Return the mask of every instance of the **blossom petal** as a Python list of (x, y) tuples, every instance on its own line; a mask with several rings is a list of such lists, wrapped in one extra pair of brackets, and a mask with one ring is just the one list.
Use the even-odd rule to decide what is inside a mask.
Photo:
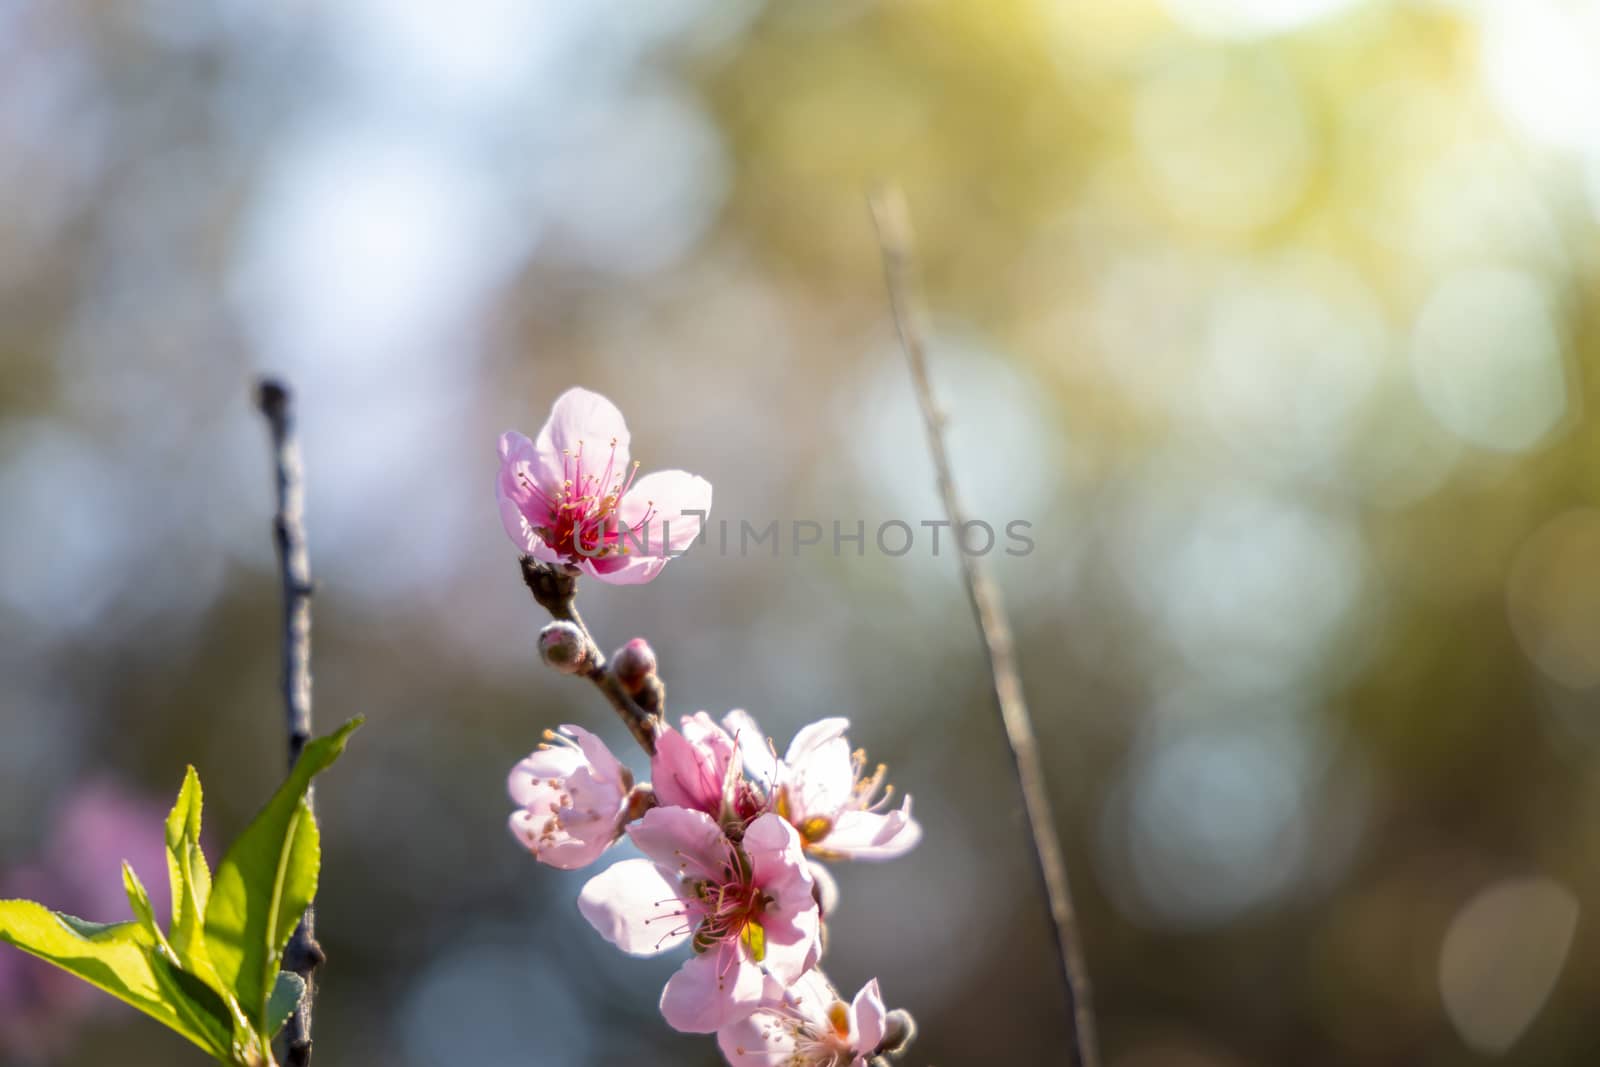
[(842, 737), (848, 731), (849, 719), (841, 717), (830, 717), (818, 721), (802, 728), (794, 737), (785, 756), (785, 762), (792, 765), (802, 762), (808, 754), (818, 747), (836, 738)]
[(763, 965), (767, 972), (786, 985), (791, 984), (816, 966), (821, 954), (820, 919), (816, 905), (813, 901), (809, 908), (790, 915), (778, 914), (770, 911), (763, 917), (762, 924), (766, 937)]
[(591, 865), (609, 846), (612, 840), (605, 836), (578, 837), (568, 834), (559, 834), (552, 838), (546, 833), (551, 816), (538, 814), (528, 809), (514, 811), (509, 820), (510, 832), (542, 863), (564, 870), (575, 870)]
[(864, 1055), (871, 1055), (883, 1041), (885, 1032), (887, 1011), (880, 992), (877, 979), (873, 977), (858, 993), (850, 1006), (852, 1041), (856, 1050)]
[(848, 740), (841, 734), (808, 748), (798, 761), (787, 764), (784, 785), (788, 795), (791, 817), (801, 822), (812, 817), (834, 819), (848, 806), (853, 796), (856, 782), (856, 771)]
[(705, 479), (681, 470), (667, 470), (652, 473), (636, 480), (618, 506), (619, 516), (624, 526), (633, 527), (645, 523), (641, 538), (646, 555), (663, 556), (683, 553), (698, 538), (712, 502), (712, 485)]
[(659, 732), (656, 739), (656, 751), (651, 760), (652, 786), (661, 805), (716, 811), (720, 808), (722, 782), (708, 754), (677, 731), (669, 727)]
[(885, 813), (856, 810), (842, 813), (829, 834), (816, 845), (818, 853), (849, 859), (876, 860), (891, 859), (904, 854), (921, 841), (921, 827), (911, 816), (911, 798), (907, 796), (901, 808)]
[(560, 727), (562, 732), (576, 741), (593, 774), (600, 781), (621, 785), (625, 788), (631, 787), (631, 773), (610, 750), (602, 739), (583, 728), (572, 724), (565, 724)]
[(760, 1010), (717, 1031), (718, 1046), (728, 1063), (736, 1067), (788, 1067), (796, 1062), (797, 1031), (776, 1013)]
[(581, 446), (589, 459), (598, 457), (602, 448), (609, 456), (612, 442), (616, 441), (615, 468), (620, 471), (627, 467), (629, 460), (630, 435), (622, 414), (610, 400), (599, 394), (580, 387), (574, 387), (561, 394), (554, 403), (550, 416), (540, 431), (535, 446), (542, 459), (553, 457), (558, 464), (565, 458), (564, 453), (577, 457)]
[(559, 498), (562, 488), (564, 462), (559, 453), (544, 452), (524, 435), (513, 430), (501, 434), (498, 447), (501, 460), (496, 483), (497, 496), (501, 505), (502, 520), (513, 540), (520, 543), (528, 537), (537, 537), (533, 530), (550, 522), (551, 502)]
[(629, 826), (628, 833), (634, 844), (647, 856), (664, 870), (675, 871), (693, 878), (724, 878), (723, 870), (729, 859), (729, 844), (720, 826), (707, 814), (699, 810), (681, 807), (654, 807)]
[(648, 860), (638, 859), (620, 861), (589, 880), (580, 893), (578, 904), (580, 912), (604, 938), (632, 956), (654, 956), (688, 939), (690, 931), (683, 917), (684, 908), (677, 896), (677, 886)]
[(752, 882), (777, 899), (779, 907), (788, 912), (794, 909), (798, 898), (810, 901), (812, 880), (798, 833), (790, 823), (777, 814), (766, 813), (753, 820), (746, 829), (742, 843), (752, 862)]
[(786, 820), (770, 812), (757, 818), (746, 829), (742, 845), (751, 862), (753, 883), (773, 900), (761, 920), (766, 934), (766, 969), (785, 984), (791, 983), (814, 965), (820, 952), (820, 925), (818, 905), (813, 892), (814, 881), (797, 832)]
[(662, 993), (660, 1008), (667, 1023), (679, 1031), (693, 1033), (711, 1033), (746, 1017), (761, 1004), (765, 984), (762, 972), (741, 948), (724, 947), (722, 951), (713, 951), (692, 957), (669, 980)]
[(605, 584), (620, 585), (630, 585), (645, 584), (659, 575), (668, 561), (665, 557), (628, 556), (608, 556), (602, 559), (581, 561), (579, 568)]
[(551, 783), (568, 777), (584, 764), (582, 754), (566, 746), (553, 745), (534, 752), (519, 762), (508, 775), (508, 793), (513, 802), (522, 807), (533, 808), (547, 807), (559, 792), (559, 788), (552, 789)]
[(769, 740), (748, 712), (738, 709), (729, 712), (723, 719), (724, 729), (733, 737), (743, 758), (745, 771), (770, 794), (775, 786), (778, 774), (778, 765)]

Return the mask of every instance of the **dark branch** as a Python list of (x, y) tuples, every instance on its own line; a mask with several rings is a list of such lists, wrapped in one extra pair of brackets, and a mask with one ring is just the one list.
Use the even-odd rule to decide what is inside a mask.
[[(1078, 1067), (1098, 1067), (1099, 1059), (1090, 985), (1071, 898), (1067, 872), (1050, 806), (1037, 744), (1015, 663), (1012, 638), (1000, 597), (976, 555), (958, 551), (971, 604), (985, 646), (1004, 728), (1011, 750), (1041, 878), (1056, 933), (1058, 957), (1074, 1023)], [(911, 301), (911, 232), (903, 197), (895, 190), (884, 190), (871, 197), (870, 204), (878, 235), (892, 313), (911, 373), (946, 513), (958, 538), (966, 518), (957, 495), (942, 427), (944, 422), (933, 395), (922, 334)]]
[[(274, 521), (274, 537), (282, 575), (283, 603), (282, 689), (286, 714), (288, 765), (292, 769), (311, 735), (312, 681), (310, 666), (312, 581), (304, 524), (303, 462), (294, 430), (292, 396), (285, 384), (266, 378), (258, 383), (256, 401), (269, 426), (275, 462), (277, 506)], [(305, 980), (305, 992), (285, 1028), (286, 1067), (309, 1067), (312, 1049), (312, 1014), (316, 972), (325, 957), (315, 937), (315, 909), (309, 905), (284, 953), (283, 966)], [(306, 793), (307, 806), (315, 804), (312, 790)]]
[(652, 757), (655, 753), (655, 737), (661, 723), (662, 709), (658, 707), (647, 710), (629, 696), (611, 670), (578, 611), (576, 604), (577, 574), (561, 566), (547, 563), (523, 555), (520, 560), (523, 579), (537, 601), (554, 619), (572, 622), (582, 630), (590, 645), (588, 667), (581, 673), (593, 682), (618, 714), (645, 752)]

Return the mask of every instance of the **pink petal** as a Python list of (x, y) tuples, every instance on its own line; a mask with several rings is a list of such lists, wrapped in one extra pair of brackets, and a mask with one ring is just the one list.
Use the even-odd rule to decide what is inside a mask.
[(616, 441), (615, 461), (617, 470), (625, 469), (629, 461), (630, 435), (621, 412), (604, 396), (580, 387), (574, 387), (561, 394), (554, 403), (550, 416), (540, 431), (534, 448), (542, 455), (563, 458), (563, 451), (576, 458), (581, 443), (586, 460), (611, 454), (611, 442)]
[(508, 537), (523, 554), (534, 555), (543, 544), (518, 502), (505, 487), (503, 477), (497, 477), (496, 491), (498, 507), (504, 529)]
[[(520, 502), (533, 499), (534, 495), (518, 475), (525, 475), (538, 487), (547, 491), (560, 485), (560, 467), (553, 472), (548, 471), (535, 444), (524, 435), (515, 431), (505, 431), (498, 441), (501, 479), (509, 497)], [(550, 476), (553, 473), (555, 477), (553, 483)]]
[(704, 479), (680, 470), (658, 471), (636, 480), (617, 508), (622, 522), (631, 527), (647, 520), (643, 542), (649, 548), (645, 554), (658, 556), (686, 551), (699, 536), (705, 517), (710, 511), (712, 500), (712, 485)]
[(636, 847), (664, 870), (675, 871), (693, 878), (723, 879), (722, 871), (729, 858), (729, 844), (721, 828), (710, 816), (699, 810), (681, 807), (655, 807), (627, 828), (629, 835)]
[(628, 556), (609, 556), (600, 560), (584, 560), (579, 564), (580, 568), (602, 582), (614, 585), (630, 585), (645, 584), (659, 575), (668, 561), (665, 557)]
[(691, 932), (683, 917), (684, 907), (677, 897), (677, 887), (648, 860), (638, 859), (619, 862), (589, 880), (581, 892), (578, 902), (579, 911), (604, 938), (631, 955), (642, 956), (656, 955), (687, 940)]
[(853, 796), (856, 776), (849, 743), (842, 734), (821, 742), (805, 750), (798, 761), (787, 763), (784, 784), (789, 796), (792, 817), (799, 821), (815, 816), (833, 819), (848, 805)]
[(710, 1033), (748, 1016), (761, 1003), (764, 981), (763, 973), (746, 955), (743, 950), (725, 947), (720, 951), (711, 951), (692, 957), (669, 980), (661, 995), (660, 1009), (668, 1024), (681, 1032)]
[(874, 977), (858, 993), (851, 1004), (852, 1038), (856, 1050), (865, 1054), (872, 1054), (883, 1041), (887, 1011), (879, 990), (878, 981)]
[(598, 736), (576, 725), (565, 724), (560, 727), (562, 732), (575, 740), (596, 777), (603, 782), (622, 784), (626, 778), (631, 778), (631, 774)]
[(723, 718), (723, 725), (727, 733), (732, 736), (743, 758), (745, 770), (770, 794), (777, 779), (777, 762), (772, 750), (770, 741), (753, 718), (745, 710), (733, 710)]
[(662, 805), (715, 811), (720, 808), (721, 781), (707, 753), (692, 744), (680, 733), (668, 727), (659, 733), (656, 740), (656, 752), (651, 761), (652, 782), (657, 798)]
[(894, 858), (904, 854), (921, 841), (921, 826), (911, 818), (911, 799), (908, 795), (900, 809), (884, 813), (857, 810), (845, 812), (840, 816), (830, 832), (817, 846), (822, 850), (848, 859), (879, 860)]
[(511, 832), (541, 862), (559, 869), (574, 870), (589, 866), (608, 848), (611, 842), (607, 837), (599, 836), (586, 839), (563, 835), (552, 842), (543, 841), (544, 827), (550, 816), (520, 809), (511, 814), (509, 821)]
[(813, 882), (798, 833), (785, 819), (773, 812), (757, 817), (746, 829), (742, 844), (751, 861), (753, 883), (775, 899), (775, 911), (790, 916), (807, 907), (816, 908), (812, 892)]
[(767, 972), (784, 984), (790, 984), (815, 967), (821, 955), (820, 921), (818, 911), (814, 902), (810, 908), (789, 916), (768, 911), (761, 922), (767, 939), (763, 965)]
[(800, 763), (816, 748), (845, 734), (848, 730), (849, 719), (841, 717), (830, 717), (808, 725), (800, 730), (793, 739), (785, 756), (785, 762), (792, 765)]
[[(508, 777), (508, 792), (513, 802), (523, 807), (547, 806), (553, 798), (551, 782), (565, 779), (582, 766), (583, 758), (580, 753), (564, 746), (554, 746), (533, 752), (513, 768)], [(556, 788), (553, 793), (559, 794), (560, 790)]]
[(779, 1016), (762, 1009), (717, 1031), (718, 1046), (728, 1063), (736, 1067), (788, 1067), (796, 1062), (796, 1032)]
[(692, 744), (709, 752), (715, 757), (719, 767), (725, 765), (732, 755), (735, 748), (732, 737), (703, 710), (692, 715), (683, 717), (680, 721), (682, 733)]

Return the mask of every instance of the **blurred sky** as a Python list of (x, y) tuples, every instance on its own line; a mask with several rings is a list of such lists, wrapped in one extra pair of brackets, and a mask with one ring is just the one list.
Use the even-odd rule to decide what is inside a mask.
[[(604, 643), (651, 639), (676, 712), (748, 707), (777, 738), (833, 713), (914, 798), (928, 840), (895, 864), (845, 869), (828, 971), (851, 990), (871, 976), (923, 1022), (915, 1063), (1061, 1063), (1065, 1022), (1006, 753), (949, 544), (937, 557), (919, 523), (941, 516), (913, 398), (888, 316), (863, 192), (884, 178), (904, 186), (919, 235), (934, 364), (963, 495), (993, 527), (1031, 522), (1032, 553), (988, 557), (1007, 595), (1081, 907), (1109, 1062), (1116, 1067), (1264, 1067), (1275, 1064), (1588, 1064), (1599, 1039), (1600, 954), (1584, 907), (1600, 884), (1600, 526), (1594, 418), (1600, 211), (1600, 4), (1589, 0), (460, 0), (456, 3), (0, 0), (0, 812), (0, 873), (46, 852), (56, 816), (109, 779), (160, 805), (193, 761), (206, 781), (213, 840), (227, 840), (274, 785), (280, 732), (269, 457), (249, 385), (262, 371), (286, 375), (300, 396), (317, 601), (317, 717), (326, 726), (359, 712), (370, 721), (320, 792), (327, 845), (319, 1050), (336, 1064), (717, 1063), (712, 1043), (669, 1033), (654, 1002), (675, 961), (635, 962), (601, 944), (572, 906), (582, 878), (538, 866), (505, 833), (504, 774), (548, 726), (572, 720), (628, 742), (592, 693), (537, 668), (538, 626), (491, 499), (497, 434), (533, 432), (569, 384), (602, 390), (626, 412), (643, 470), (684, 467), (715, 484), (713, 519), (784, 529), (779, 555), (697, 548), (647, 588), (586, 588), (582, 610)], [(0, 1064), (166, 1064), (187, 1053), (115, 1007), (58, 1050), (22, 1046), (0, 995)], [(790, 547), (795, 520), (868, 530), (865, 550)], [(918, 531), (904, 556), (877, 551), (871, 533), (892, 520)]]

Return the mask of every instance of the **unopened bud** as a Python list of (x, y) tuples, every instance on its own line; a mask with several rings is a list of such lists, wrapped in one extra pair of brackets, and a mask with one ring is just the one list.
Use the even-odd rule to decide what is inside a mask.
[(885, 1018), (883, 1039), (877, 1051), (881, 1054), (896, 1058), (907, 1050), (916, 1037), (917, 1030), (914, 1018), (905, 1009), (896, 1009), (889, 1012)]
[(590, 663), (590, 642), (581, 629), (573, 623), (566, 621), (555, 621), (544, 627), (539, 634), (538, 644), (541, 657), (545, 663), (561, 673), (576, 674), (585, 669)]
[(655, 675), (657, 664), (655, 652), (643, 638), (633, 638), (615, 652), (612, 661), (612, 671), (623, 688), (629, 695), (636, 695), (651, 677)]

